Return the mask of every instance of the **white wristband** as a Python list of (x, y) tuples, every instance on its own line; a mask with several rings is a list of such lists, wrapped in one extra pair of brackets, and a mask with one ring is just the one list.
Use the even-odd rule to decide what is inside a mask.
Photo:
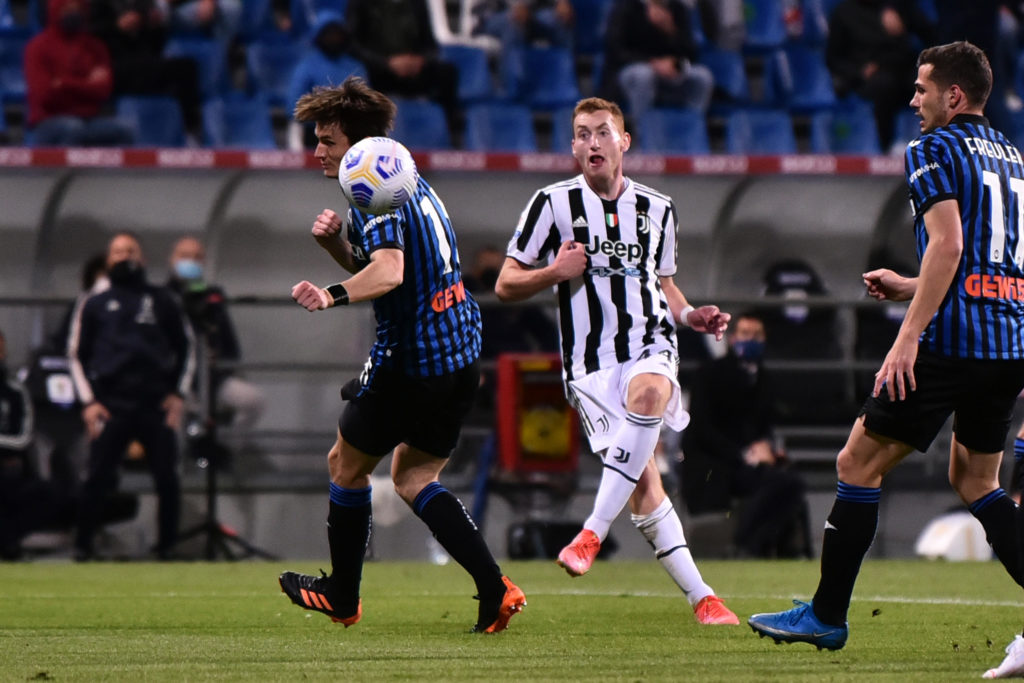
[(696, 309), (691, 305), (688, 305), (680, 311), (679, 318), (679, 325), (687, 327), (691, 327), (687, 319), (688, 313)]

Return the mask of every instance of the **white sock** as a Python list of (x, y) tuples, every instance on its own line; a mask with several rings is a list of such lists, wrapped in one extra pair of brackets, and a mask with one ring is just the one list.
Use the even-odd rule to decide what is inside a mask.
[(703, 580), (686, 542), (681, 522), (669, 498), (667, 496), (654, 511), (646, 515), (631, 515), (632, 522), (648, 541), (662, 566), (680, 588), (692, 606), (696, 605), (700, 600), (714, 592)]
[(592, 513), (584, 523), (584, 528), (593, 531), (603, 542), (612, 523), (627, 503), (635, 488), (637, 483), (654, 451), (659, 438), (662, 421), (661, 417), (638, 415), (627, 411), (626, 417), (604, 455), (604, 466)]

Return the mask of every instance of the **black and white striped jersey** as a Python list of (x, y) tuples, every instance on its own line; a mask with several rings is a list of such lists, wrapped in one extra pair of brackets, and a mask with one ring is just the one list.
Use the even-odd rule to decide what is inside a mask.
[(540, 189), (525, 208), (506, 254), (527, 266), (544, 266), (552, 261), (561, 243), (572, 239), (585, 245), (589, 265), (582, 276), (557, 285), (564, 374), (567, 381), (637, 357), (643, 347), (660, 346), (676, 349), (675, 326), (658, 277), (676, 274), (676, 235), (677, 217), (674, 204), (668, 196), (625, 178), (625, 190), (617, 200), (603, 200), (587, 184), (582, 175)]

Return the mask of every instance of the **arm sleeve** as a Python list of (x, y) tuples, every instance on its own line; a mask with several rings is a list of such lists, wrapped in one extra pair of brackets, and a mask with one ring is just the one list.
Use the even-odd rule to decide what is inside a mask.
[(905, 174), (914, 214), (919, 217), (936, 202), (957, 197), (956, 177), (948, 147), (938, 135), (925, 135), (910, 143), (907, 147), (905, 155)]
[(376, 216), (364, 214), (359, 211), (351, 210), (352, 225), (355, 230), (362, 234), (367, 257), (378, 249), (387, 248), (396, 248), (404, 251), (405, 247), (404, 222), (404, 213), (398, 212), (376, 215)]
[(87, 377), (87, 365), (91, 356), (93, 342), (95, 331), (92, 317), (88, 314), (87, 305), (91, 298), (87, 296), (80, 296), (72, 313), (67, 344), (67, 349), (70, 370), (76, 393), (81, 403), (86, 405), (93, 402), (95, 398), (91, 385)]
[(656, 274), (661, 277), (669, 277), (674, 276), (677, 270), (677, 214), (674, 202), (669, 202), (661, 221), (662, 238), (659, 243), (656, 255)]
[(175, 375), (177, 379), (174, 391), (184, 397), (191, 390), (196, 370), (196, 355), (197, 351), (193, 333), (184, 311), (174, 296), (168, 291), (164, 291), (160, 298), (164, 311), (161, 324), (168, 339), (168, 343), (175, 355)]
[[(506, 255), (526, 265), (535, 266), (547, 262), (552, 252), (550, 235), (557, 233), (550, 196), (542, 190), (534, 195), (520, 216), (519, 222), (506, 250)], [(559, 248), (556, 242), (554, 249)]]

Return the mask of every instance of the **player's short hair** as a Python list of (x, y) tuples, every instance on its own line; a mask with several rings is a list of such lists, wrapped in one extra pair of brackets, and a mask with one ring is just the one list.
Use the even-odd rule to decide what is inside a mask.
[[(606, 111), (610, 113), (618, 126), (620, 133), (625, 133), (625, 122), (624, 115), (619, 105), (614, 102), (597, 97), (590, 97), (579, 101), (575, 107), (572, 116), (572, 123), (574, 124), (576, 117), (581, 114), (593, 113), (601, 111)], [(573, 133), (575, 137), (575, 129), (573, 126)]]
[(917, 61), (918, 66), (926, 64), (932, 65), (931, 79), (943, 89), (956, 85), (965, 93), (969, 103), (975, 106), (984, 106), (991, 92), (992, 86), (992, 71), (988, 58), (980, 48), (966, 41), (959, 41), (925, 49), (920, 54)]
[(396, 113), (396, 105), (384, 94), (372, 88), (360, 77), (348, 77), (340, 86), (317, 86), (310, 92), (300, 97), (295, 106), (294, 119), (300, 122), (312, 122), (324, 125), (337, 124), (351, 144), (368, 137), (386, 136), (392, 129)]

